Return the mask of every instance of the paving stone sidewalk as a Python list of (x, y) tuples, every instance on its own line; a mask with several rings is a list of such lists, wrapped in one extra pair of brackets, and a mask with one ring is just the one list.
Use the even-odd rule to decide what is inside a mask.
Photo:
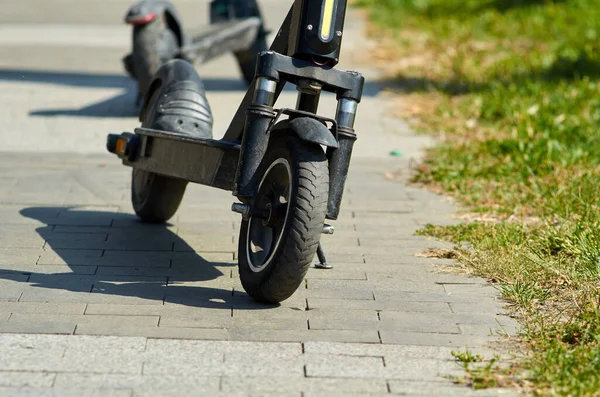
[[(476, 351), (490, 352), (489, 342), (515, 332), (515, 321), (504, 315), (494, 290), (484, 280), (438, 271), (452, 261), (415, 257), (423, 250), (448, 244), (413, 236), (415, 229), (428, 222), (449, 222), (452, 208), (444, 198), (385, 179), (386, 172), (401, 166), (402, 162), (359, 159), (354, 163), (344, 203), (344, 213), (333, 236), (325, 236), (323, 242), (335, 270), (310, 270), (303, 288), (279, 306), (256, 305), (242, 291), (235, 262), (239, 218), (230, 212), (231, 194), (199, 186), (190, 187), (181, 210), (171, 225), (161, 226), (140, 224), (130, 212), (128, 171), (106, 155), (3, 154), (0, 163), (0, 333), (0, 365), (0, 394), (28, 395), (26, 386), (40, 392), (80, 395), (82, 389), (109, 388), (114, 395), (183, 395), (194, 390), (231, 395), (344, 395), (354, 394), (467, 395), (438, 375), (461, 374), (450, 351), (467, 346)], [(59, 334), (76, 336), (28, 336), (14, 334)], [(160, 340), (164, 338), (202, 340), (193, 342)], [(78, 335), (106, 335), (112, 338), (98, 338)]]
[[(0, 60), (0, 165), (0, 396), (381, 396), (385, 395), (436, 396), (482, 396), (513, 395), (512, 391), (474, 391), (453, 384), (446, 376), (463, 374), (450, 353), (467, 347), (490, 358), (495, 351), (507, 356), (506, 346), (517, 331), (517, 323), (505, 314), (496, 290), (482, 280), (452, 272), (453, 261), (416, 256), (428, 248), (449, 248), (449, 244), (415, 236), (414, 231), (428, 223), (452, 224), (455, 207), (445, 198), (407, 185), (411, 161), (418, 160), (428, 140), (412, 133), (401, 121), (389, 116), (387, 97), (378, 82), (380, 76), (365, 62), (363, 25), (358, 15), (352, 14), (345, 32), (345, 68), (357, 68), (370, 79), (357, 123), (358, 141), (335, 234), (322, 239), (332, 270), (311, 269), (302, 288), (282, 305), (259, 305), (248, 298), (240, 284), (235, 261), (240, 217), (230, 211), (231, 193), (194, 185), (189, 187), (181, 208), (169, 225), (142, 225), (132, 213), (129, 197), (130, 171), (103, 151), (104, 134), (135, 127), (132, 85), (119, 68), (118, 59), (129, 45), (122, 28), (108, 24), (128, 3), (117, 0), (100, 9), (96, 0), (69, 4), (79, 8), (84, 3), (102, 10), (91, 29), (83, 12), (70, 12), (64, 26), (58, 24), (66, 17), (41, 8), (22, 9), (17, 3), (0, 0), (7, 11), (2, 18), (18, 22), (5, 28), (26, 33), (15, 48), (10, 38), (0, 42), (0, 53), (17, 55)], [(216, 131), (221, 131), (235, 104), (244, 93), (232, 59), (201, 67), (217, 122)], [(265, 0), (268, 20), (277, 21), (286, 8), (279, 0)], [(75, 46), (68, 47), (75, 34), (86, 46), (86, 57), (72, 56)], [(40, 37), (38, 21), (52, 20), (51, 33)], [(391, 149), (403, 150), (400, 159), (386, 156)], [(283, 101), (293, 102), (295, 92), (285, 91)], [(42, 63), (53, 72), (31, 70)], [(107, 41), (98, 41), (92, 32), (102, 32)], [(324, 101), (323, 109), (331, 114), (333, 104)], [(180, 1), (187, 8), (196, 2)]]

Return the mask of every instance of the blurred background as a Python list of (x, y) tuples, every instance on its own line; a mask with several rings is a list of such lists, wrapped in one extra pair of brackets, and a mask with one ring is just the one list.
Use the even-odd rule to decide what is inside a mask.
[[(135, 2), (128, 0), (0, 0), (0, 141), (0, 151), (26, 151), (104, 153), (106, 133), (131, 130), (139, 124), (137, 117), (139, 110), (135, 105), (136, 83), (126, 75), (121, 60), (131, 49), (131, 26), (125, 25), (123, 20), (128, 8)], [(222, 57), (198, 68), (204, 80), (215, 118), (215, 137), (221, 136), (246, 89), (246, 85), (241, 78), (233, 55), (227, 54)], [(188, 33), (208, 25), (209, 0), (173, 0)], [(276, 31), (290, 7), (292, 1), (262, 0), (261, 4), (267, 26)]]

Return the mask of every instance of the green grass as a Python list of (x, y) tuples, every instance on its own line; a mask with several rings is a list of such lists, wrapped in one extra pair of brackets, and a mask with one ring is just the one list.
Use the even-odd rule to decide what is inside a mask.
[(418, 118), (418, 128), (441, 134), (443, 143), (430, 151), (415, 180), (455, 196), (470, 209), (497, 218), (497, 222), (466, 223), (453, 227), (427, 227), (422, 233), (469, 243), (474, 248), (459, 255), (463, 264), (497, 282), (505, 297), (514, 303), (526, 331), (523, 337), (533, 353), (521, 364), (527, 378), (533, 383), (532, 392), (542, 395), (592, 396), (600, 394), (600, 144), (600, 3), (596, 0), (549, 1), (539, 0), (356, 0), (359, 6), (367, 7), (373, 20), (394, 43), (380, 60), (394, 68), (394, 81), (403, 87), (404, 103), (420, 103), (419, 110), (410, 113)]
[(452, 354), (455, 359), (463, 368), (465, 370), (466, 376), (458, 378), (458, 382), (468, 385), (477, 390), (481, 389), (485, 389), (498, 386), (498, 378), (497, 373), (502, 371), (502, 368), (495, 365), (499, 359), (498, 355), (486, 362), (485, 359), (480, 355), (474, 354), (467, 349), (463, 352), (452, 351)]

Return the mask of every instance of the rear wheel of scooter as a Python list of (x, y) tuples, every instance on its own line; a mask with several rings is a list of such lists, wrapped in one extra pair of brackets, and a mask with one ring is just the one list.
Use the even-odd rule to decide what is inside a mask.
[[(131, 191), (131, 198), (133, 207), (136, 214), (141, 220), (147, 222), (160, 223), (165, 222), (171, 218), (177, 210), (183, 198), (188, 181), (164, 176), (158, 174), (134, 168), (132, 172)], [(154, 128), (156, 109), (158, 98), (160, 94), (160, 90), (156, 90), (151, 97), (141, 127)]]
[(145, 95), (154, 75), (160, 66), (171, 59), (175, 58), (178, 48), (178, 43), (176, 35), (167, 25), (164, 15), (159, 15), (151, 22), (134, 27), (133, 34), (133, 50), (131, 56), (131, 68), (138, 83), (139, 95)]
[(278, 303), (290, 297), (300, 286), (311, 264), (317, 249), (322, 232), (327, 208), (329, 181), (328, 167), (326, 157), (320, 146), (307, 143), (290, 134), (273, 141), (259, 168), (261, 179), (254, 201), (254, 208), (263, 214), (260, 218), (255, 216), (242, 221), (239, 239), (238, 265), (242, 284), (247, 293), (255, 300), (268, 303)]
[(253, 44), (251, 48), (245, 51), (235, 53), (241, 72), (246, 82), (249, 84), (254, 80), (256, 67), (257, 57), (260, 52), (268, 50), (268, 47), (265, 35), (260, 35)]

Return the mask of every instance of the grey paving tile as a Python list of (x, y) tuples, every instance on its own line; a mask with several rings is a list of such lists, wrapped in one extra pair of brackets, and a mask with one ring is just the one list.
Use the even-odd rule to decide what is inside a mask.
[(54, 220), (58, 215), (58, 209), (51, 207), (46, 208), (40, 207), (32, 208), (26, 204), (20, 205), (4, 205), (0, 204), (0, 218), (4, 224), (21, 224), (38, 225), (42, 226), (49, 222)]
[(68, 314), (72, 315), (83, 314), (87, 304), (77, 303), (66, 303), (44, 302), (0, 302), (0, 313), (11, 313), (44, 314), (52, 313), (53, 314)]
[(329, 378), (385, 378), (385, 369), (383, 357), (336, 356), (324, 356), (311, 356), (307, 359), (306, 366), (306, 376), (310, 377)]
[(22, 274), (12, 273), (10, 274), (0, 274), (0, 300), (5, 301), (15, 301), (19, 299), (26, 288), (27, 287), (26, 282), (30, 275)]
[(229, 233), (236, 236), (239, 231), (239, 227), (233, 222), (228, 222), (220, 220), (216, 220), (200, 222), (190, 222), (180, 219), (177, 223), (177, 235), (184, 239), (191, 236), (205, 235), (207, 233), (211, 233), (216, 231), (220, 233)]
[(223, 371), (223, 375), (228, 376), (245, 376), (254, 377), (258, 376), (273, 377), (296, 377), (300, 379), (304, 377), (304, 360), (300, 356), (296, 357), (292, 357), (267, 355), (246, 355), (234, 352), (230, 353), (225, 353)]
[(53, 247), (52, 248), (48, 247), (41, 255), (37, 263), (40, 265), (85, 265), (90, 266), (95, 265), (97, 259), (102, 256), (103, 251), (99, 249), (95, 250), (67, 249), (61, 249)]
[(478, 347), (487, 346), (490, 342), (490, 338), (486, 336), (475, 336), (452, 333), (438, 333), (408, 332), (385, 329), (380, 330), (381, 339), (383, 344), (419, 345), (424, 346), (434, 346), (473, 347)]
[(56, 225), (52, 230), (52, 234), (68, 234), (91, 233), (96, 233), (106, 235), (113, 233), (121, 229), (105, 226), (78, 226), (60, 225)]
[(143, 374), (150, 376), (158, 376), (162, 375), (181, 376), (192, 373), (202, 374), (202, 376), (218, 376), (223, 374), (225, 370), (223, 354), (216, 354), (210, 355), (206, 354), (196, 354), (184, 356), (180, 355), (171, 360), (164, 360), (164, 357), (152, 358), (145, 361), (144, 366)]
[(434, 317), (427, 313), (405, 312), (383, 311), (380, 313), (381, 323), (380, 330), (388, 330), (410, 332), (433, 333), (459, 334), (460, 330), (458, 326), (458, 320), (450, 316), (438, 314)]
[(168, 256), (154, 255), (151, 253), (140, 251), (133, 251), (129, 252), (125, 251), (121, 252), (115, 251), (106, 251), (103, 257), (90, 262), (100, 267), (120, 267), (157, 268), (169, 268), (171, 264), (171, 260)]
[(230, 340), (245, 341), (261, 341), (265, 342), (269, 341), (284, 342), (324, 341), (338, 341), (352, 343), (380, 343), (379, 333), (374, 330), (270, 330), (234, 329), (229, 329), (228, 335)]
[(86, 336), (75, 336), (66, 338), (66, 351), (72, 351), (83, 356), (87, 352), (94, 355), (102, 355), (111, 356), (117, 351), (119, 355), (126, 356), (132, 356), (136, 357), (141, 355), (146, 349), (147, 339), (142, 337), (132, 337), (128, 338), (105, 336), (106, 337)]
[(516, 391), (491, 389), (485, 390), (474, 390), (465, 386), (451, 384), (448, 382), (443, 382), (395, 380), (388, 380), (391, 393), (395, 395), (428, 396), (434, 395), (455, 396), (475, 397), (510, 396), (514, 396), (519, 395)]
[(193, 251), (204, 252), (232, 252), (238, 249), (233, 240), (233, 235), (229, 235), (227, 236), (210, 236), (188, 237), (184, 240), (175, 242), (173, 248), (174, 251), (195, 252)]
[(232, 328), (235, 322), (230, 313), (223, 310), (213, 310), (210, 316), (204, 315), (200, 313), (196, 314), (189, 313), (186, 315), (182, 313), (178, 315), (173, 315), (168, 313), (161, 316), (160, 322), (159, 324), (161, 328), (175, 327), (188, 328)]
[(361, 291), (366, 292), (367, 295), (373, 291), (374, 287), (373, 283), (366, 280), (342, 280), (320, 279), (314, 279), (312, 280), (307, 280), (306, 284), (306, 288), (309, 292), (328, 291), (338, 291), (342, 293), (347, 290), (352, 291)]
[(40, 321), (20, 321), (12, 320), (14, 321), (0, 322), (0, 333), (11, 333), (34, 334), (73, 334), (75, 329), (75, 324), (69, 323), (59, 323), (51, 321), (50, 322)]
[(135, 251), (172, 251), (173, 245), (172, 241), (156, 240), (157, 241), (139, 240), (133, 241), (127, 240), (106, 241), (104, 236), (97, 234), (90, 234), (88, 237), (77, 239), (66, 237), (53, 237), (48, 239), (47, 246), (54, 250), (59, 249), (77, 249), (100, 250)]
[(449, 304), (453, 312), (459, 314), (470, 314), (487, 314), (492, 315), (503, 314), (507, 312), (503, 307), (504, 306), (501, 301), (492, 298), (484, 299), (485, 300), (480, 299), (475, 302), (453, 302)]
[(430, 346), (402, 345), (374, 344), (343, 343), (333, 342), (309, 341), (304, 343), (304, 352), (308, 355), (317, 355), (321, 354), (330, 355), (357, 356), (371, 356), (389, 358), (397, 358), (407, 360), (414, 358), (420, 359), (425, 358), (443, 360), (448, 360), (452, 359), (451, 352), (455, 349), (450, 347)]
[(112, 336), (135, 337), (164, 338), (214, 340), (224, 340), (228, 338), (227, 329), (217, 328), (194, 328), (172, 327), (150, 327), (130, 326), (91, 324), (79, 324), (74, 334), (79, 335), (95, 335), (99, 336), (106, 335)]
[(19, 300), (21, 302), (61, 302), (84, 303), (105, 303), (132, 304), (149, 305), (147, 304), (163, 305), (163, 298), (155, 293), (151, 296), (139, 296), (130, 294), (130, 289), (126, 286), (119, 289), (115, 288), (112, 289), (113, 294), (97, 292), (93, 293), (83, 291), (63, 289), (45, 288), (30, 288), (24, 291)]
[(54, 387), (58, 388), (77, 387), (92, 389), (111, 388), (128, 388), (132, 389), (137, 393), (149, 392), (159, 390), (171, 390), (174, 395), (183, 388), (190, 390), (195, 390), (195, 393), (215, 393), (219, 391), (219, 377), (187, 376), (183, 376), (177, 377), (166, 374), (159, 376), (125, 375), (115, 374), (92, 374), (70, 373), (60, 373), (56, 378)]
[[(449, 295), (444, 292), (442, 286), (439, 286), (440, 288), (433, 292), (407, 291), (402, 291), (380, 290), (374, 291), (375, 300), (384, 301), (390, 300), (412, 302), (455, 302), (458, 298), (455, 296)], [(465, 301), (465, 300), (459, 298), (459, 301)]]
[(448, 303), (444, 302), (415, 302), (396, 300), (385, 300), (381, 301), (375, 300), (359, 300), (327, 299), (307, 297), (308, 307), (312, 310), (326, 309), (351, 310), (395, 310), (407, 312), (437, 313), (446, 314), (451, 314), (452, 312)]
[(56, 373), (40, 372), (0, 372), (0, 387), (23, 388), (31, 387), (32, 388), (49, 388), (53, 386), (56, 377)]
[(499, 323), (494, 325), (483, 325), (463, 324), (459, 325), (462, 334), (467, 335), (486, 335), (505, 338), (510, 337), (516, 337), (520, 335), (523, 331), (522, 327), (516, 324), (504, 325)]
[(365, 271), (369, 268), (365, 266), (364, 254), (360, 253), (352, 253), (334, 252), (330, 252), (326, 240), (322, 240), (323, 244), (323, 248), (329, 262), (330, 262), (334, 265), (334, 269), (345, 271)]
[(167, 277), (175, 272), (170, 267), (141, 267), (109, 266), (98, 266), (95, 274), (100, 277), (105, 276), (129, 276), (152, 277)]
[(498, 295), (498, 292), (491, 284), (485, 283), (471, 285), (467, 284), (445, 284), (444, 287), (445, 291), (449, 294), (458, 295), (463, 295), (494, 296)]
[(289, 393), (310, 392), (316, 392), (331, 393), (335, 392), (346, 393), (365, 393), (369, 392), (376, 393), (387, 393), (387, 385), (385, 381), (372, 379), (335, 379), (292, 377), (253, 377), (227, 376), (222, 378), (221, 386), (224, 393), (232, 392), (251, 393), (263, 394), (261, 393), (277, 393), (289, 395)]
[(118, 326), (134, 326), (147, 327), (158, 326), (159, 316), (116, 316), (98, 315), (92, 316), (68, 314), (51, 314), (29, 313), (13, 313), (9, 320), (9, 324), (13, 322), (20, 324), (25, 324), (30, 323), (34, 324), (37, 322), (55, 324), (67, 324), (71, 325), (86, 324), (108, 325), (110, 324)]
[(158, 355), (168, 352), (172, 352), (178, 354), (195, 354), (200, 352), (221, 357), (222, 354), (229, 353), (246, 354), (247, 356), (260, 355), (294, 357), (302, 355), (302, 346), (298, 343), (269, 343), (251, 342), (229, 341), (205, 341), (199, 340), (195, 341), (155, 339), (149, 339), (147, 345), (147, 351), (156, 353)]
[(361, 310), (349, 311), (345, 313), (340, 313), (334, 310), (308, 310), (308, 320), (310, 329), (315, 330), (375, 330), (379, 329), (380, 325), (379, 317), (377, 312), (373, 310)]
[(268, 330), (266, 329), (297, 330), (308, 329), (307, 324), (307, 317), (305, 312), (286, 308), (279, 308), (277, 309), (259, 311), (253, 310), (233, 310), (233, 327), (238, 328), (261, 329)]
[(324, 396), (331, 397), (375, 397), (386, 396), (390, 394), (373, 393), (369, 393), (339, 392), (330, 392), (312, 391), (309, 392), (303, 393), (303, 397), (326, 397)]
[(107, 315), (124, 316), (151, 315), (162, 316), (167, 315), (183, 317), (191, 316), (192, 317), (205, 317), (212, 318), (231, 317), (231, 308), (206, 308), (178, 305), (137, 305), (115, 304), (88, 304), (85, 311), (85, 315)]
[(48, 355), (62, 356), (68, 344), (69, 337), (65, 336), (43, 335), (30, 335), (8, 334), (4, 334), (0, 336), (0, 357), (6, 357), (10, 355), (23, 355), (27, 357), (35, 357), (35, 355), (50, 354)]
[(4, 248), (0, 248), (0, 269), (4, 268), (4, 266), (8, 265), (31, 264), (35, 264), (43, 251), (40, 249)]
[[(483, 314), (438, 314), (435, 321), (448, 324), (461, 324), (474, 325), (495, 326), (503, 323), (508, 324), (513, 324), (513, 320), (505, 316), (498, 316)], [(401, 321), (410, 321), (416, 324), (426, 324), (431, 318), (427, 314), (396, 311), (381, 311), (380, 316), (383, 323)]]
[[(234, 261), (233, 252), (208, 252), (201, 251), (197, 252), (173, 252), (171, 257), (173, 266), (175, 268), (179, 266), (188, 268), (195, 266), (205, 266), (208, 264), (233, 264), (237, 265), (237, 261)], [(237, 249), (233, 250), (237, 252)]]
[(132, 397), (132, 390), (128, 389), (104, 389), (94, 390), (78, 388), (47, 389), (31, 388), (16, 388), (0, 387), (0, 395), (7, 397)]
[(18, 272), (17, 273), (25, 274), (64, 275), (70, 274), (73, 275), (94, 275), (97, 270), (97, 266), (81, 266), (77, 265), (73, 266), (59, 265), (37, 265), (34, 264), (30, 265), (3, 265), (0, 269), (0, 279), (2, 274)]
[(343, 270), (343, 267), (334, 271), (315, 269), (310, 269), (306, 277), (307, 280), (367, 280), (366, 272), (358, 270), (359, 271), (349, 271)]
[(385, 359), (386, 366), (385, 370), (387, 379), (419, 380), (424, 381), (431, 381), (442, 380), (449, 376), (458, 376), (464, 374), (464, 369), (460, 368), (458, 364), (452, 360), (429, 359), (415, 358), (408, 360), (400, 356), (386, 356)]

